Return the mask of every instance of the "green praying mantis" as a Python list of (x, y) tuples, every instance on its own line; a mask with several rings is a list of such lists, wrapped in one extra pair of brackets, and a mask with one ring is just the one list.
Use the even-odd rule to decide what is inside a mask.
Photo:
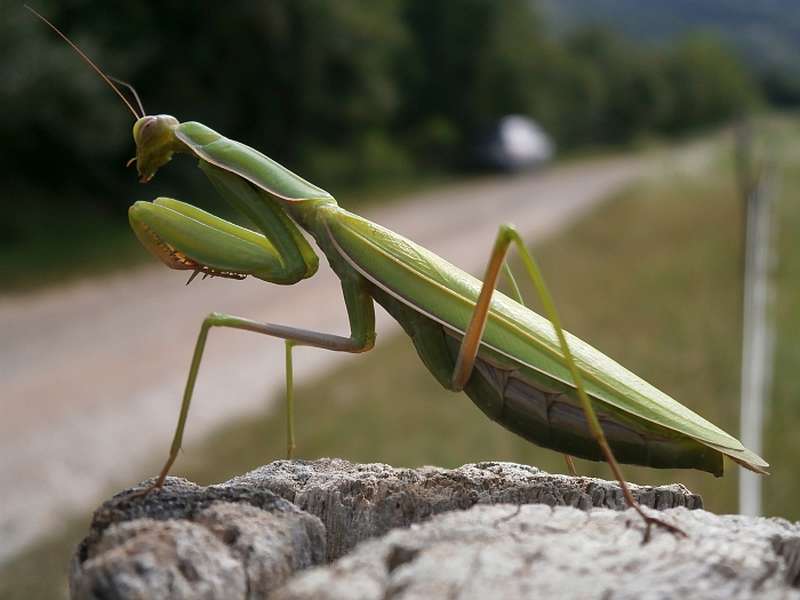
[[(198, 122), (182, 122), (170, 115), (147, 115), (139, 101), (138, 112), (108, 77), (58, 29), (33, 9), (29, 9), (57, 32), (107, 82), (134, 115), (135, 164), (141, 182), (147, 182), (177, 154), (192, 156), (218, 193), (255, 228), (244, 228), (179, 200), (161, 197), (151, 202), (138, 201), (129, 208), (130, 225), (143, 246), (170, 268), (208, 275), (240, 280), (250, 276), (272, 284), (291, 285), (316, 274), (319, 258), (300, 230), (309, 234), (339, 280), (350, 326), (349, 337), (257, 321), (213, 312), (202, 323), (194, 351), (169, 456), (156, 481), (147, 491), (161, 487), (180, 449), (196, 380), (210, 329), (220, 327), (239, 329), (285, 340), (286, 373), (287, 453), (290, 457), (295, 448), (292, 363), (294, 346), (310, 346), (336, 352), (360, 353), (372, 349), (375, 338), (374, 302), (380, 304), (404, 328), (423, 363), (445, 389), (464, 393), (492, 420), (530, 442), (565, 454), (571, 468), (571, 456), (608, 462), (629, 504), (644, 519), (646, 540), (654, 523), (680, 535), (682, 530), (645, 512), (634, 499), (616, 461), (659, 468), (694, 468), (722, 476), (724, 455), (754, 472), (765, 474), (768, 464), (732, 437), (586, 343), (564, 331), (537, 263), (512, 225), (500, 226), (481, 282), (430, 251), (392, 231), (339, 207), (333, 196), (254, 149), (222, 135)], [(495, 290), (504, 272), (518, 290), (505, 260), (512, 245), (516, 249), (544, 307), (547, 319), (526, 307), (516, 290), (516, 300)]]

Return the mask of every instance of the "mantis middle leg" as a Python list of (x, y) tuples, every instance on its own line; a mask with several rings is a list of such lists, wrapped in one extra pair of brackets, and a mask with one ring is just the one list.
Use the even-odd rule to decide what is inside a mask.
[(686, 536), (682, 530), (660, 519), (647, 515), (632, 495), (618, 463), (610, 447), (598, 418), (585, 391), (582, 380), (568, 345), (556, 308), (537, 263), (527, 249), (520, 235), (512, 226), (506, 225), (500, 227), (487, 267), (483, 283), (472, 317), (462, 340), (452, 378), (452, 389), (461, 391), (469, 379), (476, 359), (488, 316), (492, 296), (511, 243), (515, 244), (528, 274), (532, 281), (555, 332), (566, 364), (573, 379), (590, 430), (620, 486), (627, 504), (641, 516), (646, 524), (644, 542), (649, 541), (651, 526), (655, 524), (679, 535)]

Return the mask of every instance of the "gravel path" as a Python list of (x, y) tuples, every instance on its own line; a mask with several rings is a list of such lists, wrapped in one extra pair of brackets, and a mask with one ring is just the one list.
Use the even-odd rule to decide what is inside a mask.
[[(0, 564), (44, 532), (56, 528), (64, 518), (86, 510), (111, 489), (123, 488), (147, 475), (145, 464), (167, 451), (193, 345), (200, 322), (212, 310), (324, 331), (345, 333), (348, 327), (338, 285), (323, 259), (318, 276), (293, 287), (269, 286), (257, 281), (198, 280), (186, 288), (184, 276), (154, 264), (125, 273), (22, 296), (0, 297), (0, 415)], [(477, 273), (483, 268), (499, 223), (512, 222), (531, 240), (539, 240), (567, 224), (615, 190), (655, 165), (655, 159), (621, 158), (586, 161), (556, 167), (542, 173), (511, 178), (490, 178), (455, 186), (365, 212), (368, 217), (415, 240), (463, 268)], [(263, 337), (229, 330), (214, 330), (204, 359), (187, 434), (188, 444), (229, 420), (262, 411), (283, 385), (283, 343)], [(295, 360), (298, 379), (317, 376), (347, 360), (359, 357), (301, 348)], [(378, 308), (379, 341), (400, 329)]]

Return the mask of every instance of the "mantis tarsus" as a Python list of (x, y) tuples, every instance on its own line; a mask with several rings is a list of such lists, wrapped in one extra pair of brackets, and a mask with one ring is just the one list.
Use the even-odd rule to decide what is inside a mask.
[[(731, 436), (661, 392), (592, 347), (564, 331), (537, 264), (513, 226), (500, 226), (482, 283), (426, 249), (393, 232), (339, 207), (332, 196), (254, 149), (227, 138), (197, 122), (180, 122), (170, 115), (146, 115), (140, 104), (138, 112), (99, 68), (46, 19), (35, 13), (63, 36), (123, 99), (134, 116), (135, 163), (141, 182), (148, 182), (176, 153), (192, 155), (220, 195), (255, 226), (256, 232), (229, 222), (186, 203), (168, 197), (134, 204), (129, 211), (130, 224), (143, 245), (170, 268), (235, 279), (252, 276), (267, 282), (290, 285), (316, 274), (319, 259), (300, 230), (308, 232), (340, 280), (351, 331), (347, 337), (256, 321), (212, 312), (200, 327), (169, 457), (152, 489), (162, 486), (180, 448), (195, 382), (209, 331), (214, 327), (229, 327), (285, 339), (287, 391), (287, 453), (294, 451), (293, 414), (292, 347), (302, 345), (353, 353), (368, 351), (374, 344), (374, 301), (381, 305), (398, 321), (412, 341), (423, 363), (446, 390), (464, 391), (488, 417), (527, 440), (562, 453), (609, 463), (629, 503), (646, 522), (646, 538), (653, 523), (682, 535), (677, 527), (645, 513), (632, 496), (616, 461), (662, 468), (694, 468), (722, 475), (724, 454), (753, 472), (766, 473), (767, 463)], [(547, 319), (495, 290), (507, 257), (511, 245), (516, 248), (542, 302)]]

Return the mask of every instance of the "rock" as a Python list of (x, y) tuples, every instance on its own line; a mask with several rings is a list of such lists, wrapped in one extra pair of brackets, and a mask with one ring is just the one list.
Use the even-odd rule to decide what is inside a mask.
[(137, 598), (263, 598), (286, 581), (294, 571), (321, 563), (325, 558), (325, 529), (319, 520), (269, 491), (233, 485), (201, 487), (185, 480), (169, 478), (163, 489), (142, 497), (128, 491), (118, 494), (101, 506), (95, 513), (90, 534), (81, 544), (72, 563), (70, 578), (71, 597), (87, 599)]
[(167, 597), (176, 599), (207, 598), (244, 598), (247, 588), (244, 567), (226, 547), (225, 543), (204, 527), (188, 521), (158, 521), (150, 519), (138, 519), (109, 527), (95, 550), (96, 555), (81, 564), (80, 575), (71, 580), (71, 595), (75, 598), (141, 598)]
[[(383, 534), (397, 527), (406, 527), (439, 513), (465, 509), (477, 504), (495, 504), (499, 503), (563, 505), (586, 509), (598, 506), (623, 511), (625, 502), (617, 483), (594, 478), (553, 475), (530, 466), (499, 462), (470, 464), (451, 470), (434, 467), (396, 468), (383, 464), (354, 464), (341, 459), (321, 459), (316, 461), (276, 461), (232, 480), (228, 484), (255, 490), (267, 489), (289, 500), (302, 509), (320, 518), (326, 527), (328, 560), (333, 560), (348, 552), (360, 541)], [(702, 499), (680, 484), (656, 487), (631, 485), (632, 492), (642, 505), (660, 509), (676, 507), (702, 508)]]
[[(169, 478), (164, 488), (143, 497), (130, 490), (116, 495), (96, 510), (91, 529), (73, 559), (70, 581), (72, 598), (264, 598), (278, 589), (287, 597), (312, 597), (319, 593), (331, 597), (367, 597), (410, 590), (423, 595), (442, 586), (472, 584), (461, 580), (456, 565), (490, 560), (479, 548), (494, 548), (499, 556), (534, 555), (546, 546), (529, 546), (539, 539), (552, 538), (554, 560), (565, 559), (565, 564), (552, 570), (595, 572), (597, 563), (612, 566), (614, 555), (635, 565), (641, 534), (635, 517), (621, 512), (625, 504), (617, 484), (596, 479), (547, 474), (531, 467), (497, 462), (473, 464), (452, 470), (436, 468), (398, 469), (382, 464), (357, 465), (341, 460), (326, 459), (315, 461), (277, 461), (220, 485), (201, 487), (182, 479)], [(709, 514), (687, 510), (702, 507), (701, 498), (679, 485), (657, 487), (631, 486), (641, 504), (659, 509), (683, 507), (676, 515), (682, 527), (686, 515)], [(763, 580), (765, 585), (785, 572), (800, 580), (800, 540), (790, 528), (770, 539), (774, 572)], [(383, 535), (383, 539), (366, 544), (330, 566), (299, 577), (295, 572), (344, 556), (360, 542)], [(402, 578), (414, 564), (431, 571), (417, 571), (414, 577), (429, 578), (437, 569), (446, 581), (416, 582)], [(469, 567), (482, 582), (474, 589), (489, 589), (492, 572)], [(347, 574), (347, 585), (330, 583), (335, 573)], [(677, 543), (671, 535), (661, 534), (659, 544)], [(403, 532), (394, 529), (430, 521)], [(591, 558), (592, 551), (603, 551), (603, 556)], [(615, 509), (583, 512), (594, 507)], [(523, 572), (525, 567), (505, 558)], [(579, 562), (567, 558), (573, 551)], [(509, 594), (523, 588), (509, 587)], [(371, 558), (362, 553), (370, 547)]]
[(651, 541), (643, 545), (640, 521), (633, 511), (594, 510), (588, 513), (569, 507), (494, 505), (439, 515), (426, 522), (359, 545), (352, 553), (325, 567), (318, 567), (297, 575), (271, 598), (278, 600), (336, 599), (363, 600), (391, 598), (397, 600), (452, 598), (466, 599), (503, 598), (649, 599), (690, 598), (730, 600), (758, 598), (800, 599), (798, 587), (800, 526), (780, 519), (762, 519), (716, 515), (702, 510), (668, 509), (662, 516), (681, 527), (689, 536), (683, 539), (660, 529), (654, 531)]

